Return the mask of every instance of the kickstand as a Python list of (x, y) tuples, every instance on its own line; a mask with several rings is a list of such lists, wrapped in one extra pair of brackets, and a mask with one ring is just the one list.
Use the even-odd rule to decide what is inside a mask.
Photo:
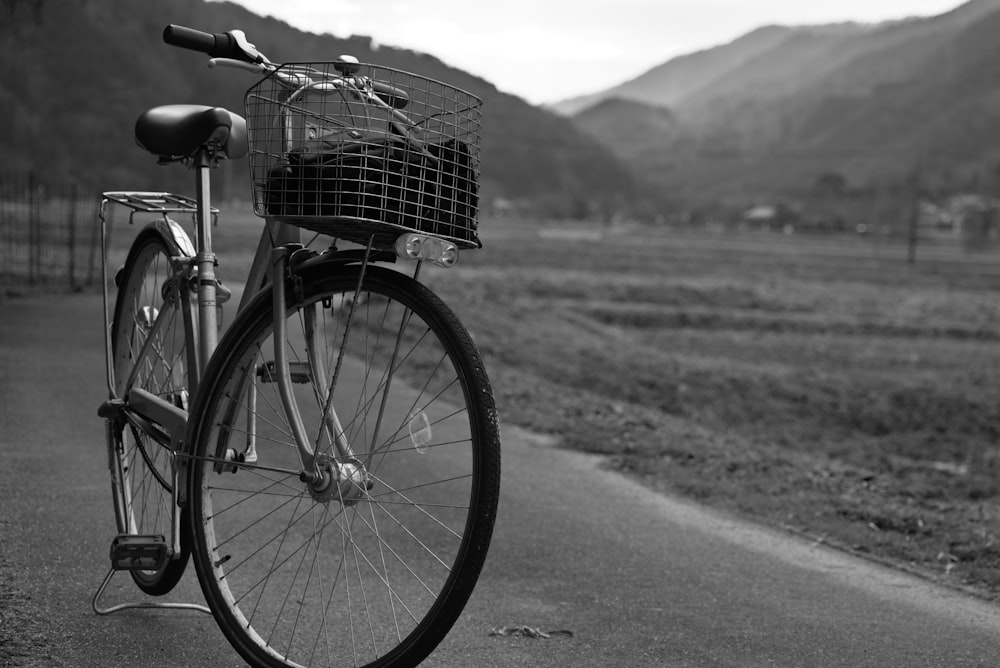
[(190, 603), (148, 602), (119, 604), (104, 608), (99, 607), (98, 601), (101, 597), (108, 586), (117, 569), (111, 568), (93, 598), (92, 603), (92, 607), (95, 613), (99, 615), (108, 615), (126, 609), (139, 609), (144, 608), (190, 610), (210, 614), (210, 609), (203, 605)]

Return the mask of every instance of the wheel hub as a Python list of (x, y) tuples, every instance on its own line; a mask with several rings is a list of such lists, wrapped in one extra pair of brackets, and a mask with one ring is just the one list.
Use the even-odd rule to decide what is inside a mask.
[(328, 503), (332, 501), (338, 501), (347, 506), (355, 504), (360, 499), (365, 497), (372, 484), (371, 478), (360, 461), (355, 460), (339, 463), (326, 455), (318, 455), (316, 461), (316, 468), (320, 474), (319, 480), (307, 484), (310, 494), (318, 503)]

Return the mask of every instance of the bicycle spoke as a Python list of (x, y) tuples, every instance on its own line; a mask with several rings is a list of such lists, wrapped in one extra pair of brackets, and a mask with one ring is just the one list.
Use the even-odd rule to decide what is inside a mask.
[[(398, 489), (391, 489), (391, 493), (399, 496), (411, 507), (419, 511), (421, 514), (430, 519), (455, 537), (461, 539), (462, 535), (453, 530), (429, 512), (420, 504), (415, 503)], [(382, 507), (383, 512), (392, 517), (394, 516)], [(401, 524), (401, 528), (409, 533), (409, 530)], [(381, 507), (380, 502), (375, 504)], [(421, 487), (427, 487), (425, 485)]]

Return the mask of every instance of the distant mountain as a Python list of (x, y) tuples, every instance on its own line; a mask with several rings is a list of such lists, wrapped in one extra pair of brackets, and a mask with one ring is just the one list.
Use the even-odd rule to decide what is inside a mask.
[[(525, 201), (547, 213), (561, 213), (635, 198), (633, 178), (611, 151), (565, 119), (498, 90), (491, 83), (447, 65), (429, 55), (375, 44), (367, 37), (340, 38), (303, 32), (275, 19), (258, 17), (236, 4), (184, 0), (9, 0), (0, 3), (0, 102), (5, 121), (0, 126), (0, 151), (4, 156), (3, 170), (34, 170), (42, 181), (74, 181), (93, 188), (169, 188), (189, 192), (191, 176), (178, 167), (163, 168), (134, 144), (133, 129), (136, 116), (153, 105), (173, 103), (204, 103), (242, 111), (244, 91), (253, 83), (253, 76), (229, 69), (208, 70), (202, 55), (166, 46), (161, 39), (163, 27), (172, 22), (216, 33), (240, 27), (260, 50), (276, 60), (331, 60), (346, 52), (362, 60), (414, 72), (464, 88), (484, 99), (482, 178), (484, 196)], [(246, 161), (226, 165), (219, 183), (225, 197), (249, 193)]]
[(828, 98), (831, 94), (857, 96), (870, 94), (875, 88), (921, 74), (922, 61), (941, 53), (956, 41), (964, 29), (987, 17), (1000, 7), (1000, 0), (975, 0), (951, 12), (931, 19), (896, 21), (873, 25), (809, 26), (791, 29), (780, 42), (750, 58), (742, 59), (723, 76), (673, 104), (678, 114), (705, 127), (731, 122), (732, 118), (744, 115), (746, 105), (763, 104), (783, 116), (789, 111), (784, 105), (789, 100)]
[(597, 139), (606, 142), (612, 137), (615, 144), (614, 151), (628, 161), (645, 151), (650, 145), (661, 145), (674, 139), (678, 130), (678, 122), (675, 116), (669, 109), (646, 103), (615, 97), (605, 99), (575, 115), (572, 120), (578, 127)]
[(606, 99), (616, 98), (633, 100), (666, 107), (672, 107), (733, 69), (741, 63), (780, 44), (794, 30), (786, 27), (773, 26), (758, 29), (728, 44), (675, 58), (633, 79), (601, 92), (573, 98), (549, 105), (552, 110), (567, 115), (573, 115)]
[[(900, 186), (918, 170), (923, 187), (951, 191), (988, 183), (1000, 189), (1000, 59), (996, 48), (1000, 25), (1000, 0), (973, 0), (941, 16), (877, 24), (763, 28), (726, 45), (673, 60), (623, 84), (594, 95), (555, 106), (562, 112), (572, 111), (580, 128), (590, 132), (662, 189), (693, 203), (740, 199), (747, 201), (799, 196), (823, 174), (838, 173), (851, 188)], [(601, 109), (600, 101), (622, 98), (666, 108), (675, 122), (670, 134), (638, 151), (633, 150), (633, 110), (601, 110), (601, 132), (593, 133), (592, 111)]]

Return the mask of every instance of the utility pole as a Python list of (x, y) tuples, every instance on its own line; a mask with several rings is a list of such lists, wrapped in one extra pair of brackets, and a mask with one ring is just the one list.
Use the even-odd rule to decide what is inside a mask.
[(919, 158), (917, 164), (911, 177), (912, 189), (911, 193), (912, 201), (910, 213), (908, 244), (908, 253), (907, 260), (910, 265), (915, 264), (919, 232), (920, 208), (920, 196), (922, 177), (922, 165)]

